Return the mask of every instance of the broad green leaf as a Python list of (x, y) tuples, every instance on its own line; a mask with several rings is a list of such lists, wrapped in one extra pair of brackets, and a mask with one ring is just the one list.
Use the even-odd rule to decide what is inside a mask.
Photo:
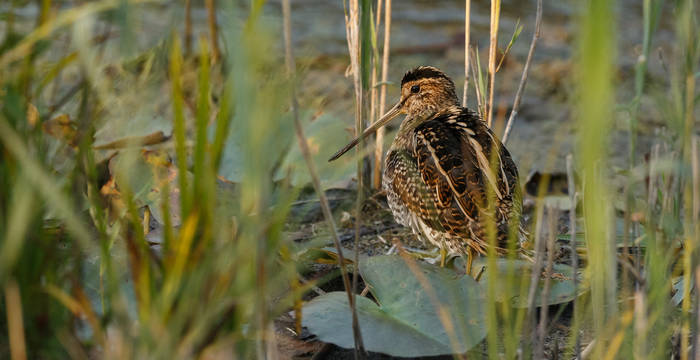
[(218, 170), (218, 175), (231, 182), (240, 182), (242, 177), (243, 159), (244, 154), (239, 143), (235, 138), (235, 136), (229, 136), (223, 147), (222, 157), (220, 166)]
[[(356, 162), (354, 158), (356, 152), (352, 151), (336, 161), (328, 162), (329, 157), (352, 139), (346, 128), (346, 123), (339, 121), (336, 116), (323, 115), (306, 125), (304, 130), (307, 143), (323, 188), (327, 188), (340, 181), (351, 178), (356, 172)], [(291, 174), (291, 183), (295, 186), (303, 186), (311, 181), (308, 169), (299, 147), (298, 141), (294, 140), (290, 150), (284, 158), (282, 165), (275, 177), (277, 181)]]
[[(483, 302), (484, 288), (470, 277), (460, 276), (449, 270), (420, 262), (414, 262), (413, 270), (418, 272), (423, 283), (414, 274), (411, 267), (399, 256), (377, 256), (368, 258), (360, 262), (360, 271), (378, 304), (365, 297), (357, 296), (357, 307), (360, 327), (365, 348), (370, 351), (405, 357), (428, 356), (457, 353), (464, 353), (482, 341), (486, 335)], [(323, 341), (347, 348), (353, 347), (351, 317), (346, 294), (342, 292), (332, 292), (314, 299), (305, 306), (303, 312), (303, 324)], [(444, 308), (447, 320), (443, 321), (438, 314), (440, 306)]]
[[(639, 227), (640, 235), (636, 237), (631, 228), (630, 230), (628, 240), (629, 241), (628, 246), (646, 248), (648, 240), (643, 227)], [(623, 247), (625, 238), (624, 233), (624, 218), (620, 217), (616, 217), (615, 222), (615, 239), (616, 247), (619, 248)], [(585, 236), (584, 232), (576, 232), (575, 241), (577, 248), (586, 248)], [(570, 234), (558, 234), (557, 239), (561, 241), (569, 242), (571, 237)], [(583, 229), (583, 222), (581, 218), (577, 223), (577, 229)]]
[(104, 113), (102, 118), (96, 126), (95, 139), (95, 145), (101, 145), (125, 138), (145, 136), (160, 131), (169, 136), (173, 133), (171, 102), (168, 92), (161, 85), (154, 82), (141, 83), (133, 76), (124, 75), (116, 77), (110, 85), (114, 93), (104, 99)]
[[(478, 271), (483, 266), (487, 266), (479, 282), (485, 286), (495, 286), (496, 300), (500, 302), (507, 302), (518, 309), (528, 307), (527, 300), (533, 264), (525, 260), (513, 260), (500, 258), (496, 260), (498, 274), (494, 283), (488, 284), (493, 273), (486, 264), (486, 258), (475, 262), (474, 267)], [(540, 275), (535, 295), (535, 305), (539, 307), (569, 302), (573, 300), (577, 295), (574, 288), (573, 268), (564, 264), (554, 264), (552, 276), (550, 278), (550, 289), (547, 299), (543, 301), (541, 294), (544, 288), (545, 278), (543, 274)], [(586, 288), (579, 282), (579, 294)]]

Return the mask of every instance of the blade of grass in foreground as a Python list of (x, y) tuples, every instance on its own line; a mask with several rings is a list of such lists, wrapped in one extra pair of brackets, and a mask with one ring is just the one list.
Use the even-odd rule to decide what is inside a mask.
[(180, 202), (181, 214), (181, 218), (185, 218), (189, 211), (191, 201), (189, 197), (187, 173), (187, 155), (185, 143), (185, 132), (184, 103), (182, 91), (182, 80), (181, 82), (183, 60), (179, 40), (174, 34), (170, 54), (170, 67), (169, 72), (171, 81), (173, 110), (173, 130), (175, 141), (176, 161), (179, 175)]
[(7, 323), (9, 335), (9, 342), (11, 358), (13, 359), (26, 359), (27, 355), (25, 337), (25, 333), (22, 315), (22, 302), (18, 284), (14, 279), (12, 279), (4, 284), (4, 301), (7, 313)]
[(43, 168), (37, 160), (33, 158), (20, 136), (6, 121), (4, 117), (0, 117), (0, 139), (8, 152), (13, 155), (23, 169), (29, 182), (45, 200), (47, 204), (65, 223), (67, 227), (84, 250), (89, 250), (94, 248), (90, 233), (87, 227), (78, 216), (70, 200), (61, 189), (59, 185), (52, 181), (52, 176), (46, 171)]
[[(683, 159), (686, 169), (695, 169), (693, 139), (695, 120), (695, 88), (696, 84), (695, 73), (698, 67), (697, 63), (700, 59), (697, 19), (694, 19), (696, 0), (687, 0), (679, 5), (679, 19), (677, 26), (680, 41), (682, 45), (684, 62), (680, 66), (681, 76), (685, 90), (682, 96), (684, 107), (682, 112), (683, 116), (684, 130), (682, 134), (682, 147)], [(693, 211), (694, 207), (693, 195), (694, 191), (692, 172), (685, 171), (685, 185), (683, 190), (684, 204), (684, 249), (682, 261), (683, 265), (683, 300), (681, 306), (683, 317), (680, 348), (681, 359), (687, 360), (689, 350), (691, 307), (692, 299), (691, 295), (692, 283), (691, 275), (694, 271), (693, 260), (694, 253), (698, 247), (698, 234), (692, 220), (697, 216)]]
[[(643, 5), (643, 31), (642, 52), (638, 58), (635, 67), (634, 79), (635, 95), (631, 102), (629, 112), (629, 127), (628, 166), (631, 172), (636, 165), (637, 140), (638, 134), (639, 108), (645, 88), (647, 73), (648, 59), (650, 55), (651, 42), (658, 22), (658, 17), (660, 13), (662, 1), (658, 0), (644, 0)], [(631, 215), (637, 208), (633, 191), (634, 179), (630, 176), (625, 190), (626, 194), (625, 199), (625, 215), (623, 247), (623, 256), (625, 259), (629, 257), (629, 239), (633, 224), (631, 220)], [(622, 288), (624, 292), (631, 291), (628, 281), (627, 269), (624, 267), (621, 276)], [(635, 230), (632, 235), (637, 235)]]
[(210, 69), (209, 46), (205, 38), (200, 38), (199, 42), (200, 46), (199, 68), (198, 75), (198, 89), (196, 119), (196, 137), (194, 153), (194, 179), (195, 197), (196, 199), (204, 195), (204, 173), (208, 165), (206, 150), (208, 142), (207, 131), (207, 127), (209, 119), (209, 113)]
[[(589, 253), (586, 275), (590, 281), (593, 324), (595, 334), (603, 335), (607, 321), (616, 313), (616, 291), (615, 252), (610, 235), (612, 213), (609, 202), (603, 199), (609, 199), (606, 169), (606, 160), (608, 140), (603, 134), (608, 134), (612, 124), (614, 95), (611, 80), (614, 76), (613, 65), (615, 57), (615, 37), (608, 35), (614, 33), (613, 10), (614, 3), (607, 0), (590, 0), (583, 4), (583, 15), (579, 33), (578, 91), (579, 97), (577, 108), (579, 123), (579, 151), (581, 155), (580, 170), (584, 180), (583, 199), (584, 225), (586, 244)], [(593, 358), (602, 358), (605, 342), (599, 341), (594, 352)]]

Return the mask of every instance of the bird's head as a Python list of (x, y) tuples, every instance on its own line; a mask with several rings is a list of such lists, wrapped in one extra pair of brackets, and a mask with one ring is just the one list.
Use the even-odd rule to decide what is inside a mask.
[(425, 66), (421, 66), (407, 72), (404, 76), (401, 82), (401, 97), (398, 104), (400, 113), (406, 114), (408, 120), (414, 119), (415, 121), (419, 121), (423, 120), (436, 112), (451, 106), (459, 105), (459, 100), (456, 94), (455, 86), (452, 80), (444, 73), (435, 67)]
[(459, 105), (459, 100), (456, 94), (455, 86), (451, 79), (443, 72), (435, 67), (427, 66), (420, 66), (407, 72), (403, 77), (401, 83), (401, 95), (399, 101), (378, 120), (369, 127), (359, 136), (335, 154), (329, 161), (335, 160), (351, 149), (362, 140), (386, 124), (399, 114), (407, 114), (405, 122), (409, 122), (416, 126), (433, 114), (448, 107)]

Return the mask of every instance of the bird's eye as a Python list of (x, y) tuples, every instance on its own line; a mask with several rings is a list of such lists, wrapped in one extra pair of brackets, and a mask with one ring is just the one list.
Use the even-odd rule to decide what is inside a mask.
[(417, 85), (413, 85), (411, 88), (411, 92), (414, 93), (418, 93), (420, 91), (420, 87)]

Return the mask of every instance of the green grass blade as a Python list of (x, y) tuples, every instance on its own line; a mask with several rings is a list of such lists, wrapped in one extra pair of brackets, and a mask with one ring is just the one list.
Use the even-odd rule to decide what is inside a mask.
[(179, 181), (181, 208), (181, 218), (185, 218), (189, 211), (191, 203), (190, 193), (188, 189), (187, 168), (187, 155), (186, 146), (184, 109), (184, 102), (182, 90), (182, 82), (181, 80), (183, 59), (179, 40), (175, 35), (171, 45), (170, 58), (170, 66), (169, 70), (171, 82), (173, 111), (173, 127), (178, 171), (180, 176), (178, 177)]

